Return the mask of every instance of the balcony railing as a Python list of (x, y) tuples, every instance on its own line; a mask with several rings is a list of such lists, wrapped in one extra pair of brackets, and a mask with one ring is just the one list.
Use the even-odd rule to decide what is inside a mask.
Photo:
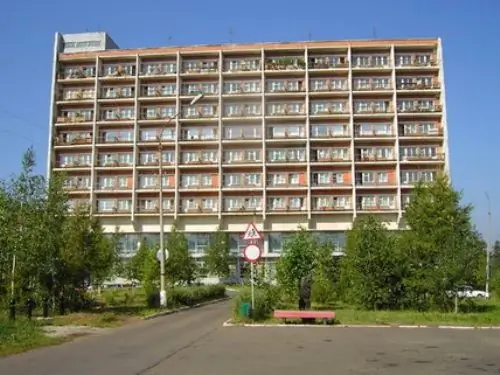
[(88, 66), (72, 67), (64, 68), (58, 75), (58, 79), (76, 79), (95, 78), (96, 74), (96, 70), (94, 65), (86, 65)]
[(326, 69), (345, 68), (349, 68), (349, 63), (346, 56), (314, 56), (309, 58), (309, 69)]
[(307, 186), (308, 182), (307, 181), (307, 177), (305, 173), (272, 173), (269, 174), (266, 182), (266, 186), (272, 188), (277, 187), (275, 188), (296, 187), (303, 187)]
[(131, 77), (136, 75), (136, 69), (135, 64), (105, 64), (101, 72), (101, 77)]
[(124, 109), (110, 110), (102, 110), (100, 116), (100, 121), (116, 121), (114, 122), (123, 121), (131, 121), (135, 120), (135, 112), (133, 108), (126, 108), (128, 109), (122, 108)]
[(302, 103), (269, 103), (267, 106), (267, 116), (296, 116), (305, 115), (305, 105)]
[(349, 114), (349, 107), (347, 102), (326, 103), (319, 105), (313, 102), (310, 107), (310, 114), (318, 116), (324, 115), (328, 115)]
[(203, 127), (201, 128), (183, 128), (181, 134), (181, 140), (186, 141), (213, 141), (218, 140), (218, 128), (214, 127)]
[(350, 150), (347, 148), (313, 148), (311, 151), (311, 162), (333, 162), (331, 161), (340, 162), (347, 162), (351, 160), (350, 154)]
[(277, 57), (275, 58), (267, 58), (265, 61), (265, 70), (300, 70), (305, 69), (306, 65), (306, 60), (302, 57)]
[(310, 79), (310, 92), (327, 92), (344, 91), (348, 90), (349, 87), (347, 79), (333, 78), (335, 79)]
[(306, 132), (305, 127), (301, 126), (291, 126), (287, 127), (279, 126), (270, 126), (268, 129), (268, 137), (271, 139), (300, 139), (306, 137)]
[(394, 136), (394, 134), (389, 126), (379, 129), (375, 126), (373, 128), (369, 128), (359, 126), (355, 128), (355, 137), (358, 138), (384, 137), (390, 137)]
[(175, 116), (176, 108), (175, 106), (163, 106), (161, 107), (155, 107), (143, 108), (141, 112), (141, 120), (152, 120), (171, 119)]
[[(154, 166), (158, 165), (159, 157), (159, 152), (140, 152), (139, 155), (139, 166)], [(162, 162), (163, 166), (173, 165), (175, 162), (175, 153), (172, 151), (163, 152), (163, 160)]]
[(433, 79), (427, 80), (412, 79), (412, 80), (408, 82), (402, 81), (404, 82), (398, 82), (396, 86), (398, 90), (436, 90), (441, 88), (441, 87), (440, 83), (436, 80)]
[(218, 212), (218, 198), (211, 198), (188, 199), (180, 199), (181, 212), (187, 214), (210, 213), (214, 213)]
[(233, 173), (229, 174), (223, 174), (223, 187), (228, 188), (249, 188), (249, 189), (263, 186), (262, 185), (262, 177), (261, 173)]
[(442, 130), (437, 128), (432, 128), (420, 127), (407, 129), (407, 128), (402, 127), (401, 129), (400, 127), (400, 137), (423, 137), (442, 136), (443, 134)]
[(92, 159), (91, 154), (82, 154), (78, 155), (66, 155), (62, 157), (57, 161), (56, 166), (60, 168), (86, 168), (92, 166)]
[(70, 89), (63, 91), (62, 95), (58, 98), (61, 100), (66, 101), (68, 101), (91, 100), (95, 98), (95, 93), (94, 89)]
[(330, 126), (322, 125), (316, 125), (311, 127), (311, 138), (317, 139), (334, 138), (341, 138), (350, 136), (349, 131), (349, 125), (334, 125)]
[(88, 132), (71, 132), (69, 133), (63, 133), (56, 137), (55, 138), (55, 145), (73, 145), (92, 144), (92, 133)]
[(311, 179), (312, 181), (311, 186), (316, 187), (321, 187), (342, 186), (351, 186), (351, 181), (350, 174), (343, 172), (317, 172), (312, 174)]
[(392, 196), (370, 196), (363, 200), (367, 196), (357, 197), (359, 198), (356, 203), (356, 209), (360, 211), (390, 211), (397, 210), (396, 197), (391, 195)]
[(279, 197), (269, 197), (267, 201), (267, 212), (286, 212), (307, 211), (307, 200), (306, 196), (281, 196)]
[(181, 160), (181, 164), (186, 165), (196, 165), (217, 164), (218, 162), (217, 158), (218, 152), (215, 150), (206, 150), (202, 151), (186, 151), (180, 153)]
[(312, 210), (317, 211), (347, 211), (352, 210), (352, 198), (347, 196), (330, 196), (312, 197)]
[(390, 79), (371, 78), (369, 79), (355, 79), (353, 82), (353, 91), (376, 91), (391, 90), (392, 88)]
[(442, 112), (442, 106), (438, 104), (426, 105), (428, 104), (416, 104), (410, 106), (398, 105), (398, 109), (397, 107), (399, 113), (431, 113)]
[(262, 92), (261, 85), (261, 81), (232, 81), (224, 83), (224, 89), (223, 93), (227, 95), (253, 94), (258, 94)]
[(396, 54), (396, 67), (415, 67), (413, 68), (422, 67), (430, 67), (437, 66), (437, 60), (434, 54)]
[[(137, 209), (138, 213), (159, 213), (160, 209), (159, 204), (158, 205), (159, 199), (138, 199)], [(163, 211), (169, 213), (174, 212), (175, 208), (175, 202), (173, 199), (165, 198), (163, 200)]]
[(362, 103), (354, 101), (354, 114), (375, 114), (392, 113), (394, 110), (390, 102), (378, 103), (379, 102)]
[(93, 111), (91, 110), (90, 110), (82, 112), (80, 111), (72, 111), (62, 112), (57, 116), (56, 121), (58, 123), (74, 123), (89, 122), (93, 121)]
[(225, 106), (224, 111), (224, 117), (258, 117), (262, 115), (262, 108), (260, 104), (256, 103), (250, 104), (230, 104)]
[(131, 86), (129, 87), (106, 87), (101, 90), (101, 99), (119, 99), (134, 98), (135, 92), (135, 88)]
[(134, 136), (133, 132), (101, 132), (98, 139), (98, 143), (107, 143), (105, 144), (114, 143), (133, 143), (133, 140)]
[(132, 204), (132, 199), (116, 199), (114, 200), (97, 200), (96, 204), (97, 208), (97, 213), (102, 214), (122, 214), (131, 212)]
[(426, 153), (422, 152), (422, 154), (418, 154), (416, 153), (412, 155), (404, 154), (400, 156), (400, 160), (403, 161), (441, 161), (445, 160), (445, 155), (446, 154), (437, 152), (435, 153)]
[(132, 176), (107, 176), (105, 177), (99, 177), (97, 181), (96, 188), (98, 190), (131, 190), (133, 186), (133, 181)]
[(70, 177), (72, 178), (67, 178), (64, 182), (64, 189), (67, 190), (71, 191), (82, 190), (89, 190), (91, 187), (91, 182), (90, 177)]
[(141, 76), (158, 76), (171, 75), (176, 74), (177, 68), (177, 62), (173, 61), (174, 62), (157, 62), (145, 63), (141, 64)]
[(219, 92), (219, 87), (218, 82), (201, 82), (197, 83), (186, 83), (182, 84), (181, 89), (181, 95), (186, 96), (195, 96), (202, 92), (206, 96), (213, 95), (217, 95)]
[(234, 150), (232, 151), (225, 151), (223, 155), (223, 162), (226, 164), (253, 164), (262, 163), (261, 154), (261, 150), (242, 150), (240, 151)]
[(260, 59), (245, 59), (225, 59), (224, 64), (224, 72), (244, 72), (261, 71), (261, 64)]
[(197, 73), (216, 73), (218, 70), (218, 61), (213, 59), (209, 59), (205, 60), (186, 60), (182, 62), (182, 72), (190, 74)]
[(133, 166), (133, 153), (116, 153), (110, 154), (106, 153), (98, 154), (98, 166), (103, 167), (129, 167)]
[(224, 126), (224, 140), (254, 140), (262, 138), (262, 127), (260, 126), (257, 127), (253, 126), (240, 126), (242, 127), (234, 126), (235, 127), (228, 126)]
[(358, 69), (391, 68), (391, 60), (388, 55), (354, 55), (352, 58), (352, 69)]
[(183, 118), (188, 119), (214, 118), (218, 116), (218, 105), (205, 104), (207, 105), (200, 105), (196, 107), (187, 106), (183, 106), (181, 113)]
[[(160, 187), (158, 175), (152, 174), (147, 175), (145, 174), (140, 174), (138, 180), (138, 184), (137, 189), (144, 190), (159, 189)], [(175, 188), (175, 174), (163, 174), (161, 181), (161, 187), (164, 189), (171, 189)]]
[(306, 149), (299, 148), (301, 149), (268, 149), (267, 156), (267, 161), (270, 163), (283, 163), (292, 162), (303, 163), (307, 161)]
[(355, 156), (355, 161), (365, 162), (388, 161), (395, 161), (396, 159), (395, 155), (394, 150), (388, 151), (380, 151), (380, 152), (376, 149), (374, 149), (367, 153), (359, 153), (358, 149), (357, 151), (356, 149)]
[(224, 212), (257, 212), (262, 211), (262, 198), (258, 197), (232, 197), (230, 198), (225, 198), (224, 201), (223, 208)]
[(292, 80), (270, 80), (266, 82), (266, 93), (282, 93), (297, 92), (301, 92), (305, 91), (305, 87), (303, 79), (296, 79)]

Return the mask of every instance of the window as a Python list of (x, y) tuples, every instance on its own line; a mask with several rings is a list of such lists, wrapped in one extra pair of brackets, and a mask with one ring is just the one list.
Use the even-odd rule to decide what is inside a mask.
[(224, 185), (228, 187), (235, 186), (239, 186), (241, 182), (241, 176), (238, 174), (230, 174), (224, 176)]
[(246, 184), (252, 186), (259, 186), (260, 184), (260, 179), (261, 175), (257, 173), (248, 173), (250, 174), (246, 174), (245, 179)]
[(301, 175), (296, 173), (293, 173), (289, 175), (289, 183), (292, 185), (299, 185), (300, 183), (300, 179)]
[(199, 176), (195, 175), (183, 175), (182, 178), (182, 186), (187, 188), (191, 187), (198, 186), (200, 181), (199, 178)]
[(388, 172), (377, 172), (377, 182), (380, 183), (385, 184), (389, 182)]

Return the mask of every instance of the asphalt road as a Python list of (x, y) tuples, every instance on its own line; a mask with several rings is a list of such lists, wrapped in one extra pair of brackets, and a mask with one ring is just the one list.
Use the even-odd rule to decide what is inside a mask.
[(151, 375), (155, 374), (204, 375), (259, 375), (390, 374), (412, 375), (417, 374), (500, 374), (500, 331), (492, 330), (469, 331), (462, 330), (376, 328), (308, 328), (288, 327), (268, 328), (222, 327), (222, 323), (229, 315), (230, 304), (226, 302), (142, 322), (101, 334), (85, 337), (63, 345), (41, 349), (0, 360), (0, 375)]

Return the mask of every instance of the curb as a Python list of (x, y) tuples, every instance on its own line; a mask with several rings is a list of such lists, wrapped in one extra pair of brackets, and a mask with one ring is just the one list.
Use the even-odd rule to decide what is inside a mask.
[(273, 324), (255, 323), (233, 323), (231, 319), (230, 319), (222, 323), (222, 327), (262, 327), (277, 328), (281, 327), (292, 328), (360, 328), (392, 328), (415, 329), (430, 329), (432, 328), (437, 329), (460, 330), (500, 330), (500, 326), (457, 326), (439, 325), (435, 326), (431, 325), (357, 325), (355, 324), (351, 325), (345, 324), (325, 325), (287, 324), (281, 324), (277, 323)]
[(163, 311), (143, 317), (141, 318), (144, 320), (149, 320), (164, 316), (170, 315), (188, 310), (189, 310), (202, 307), (209, 305), (218, 303), (226, 301), (232, 298), (230, 297), (225, 297), (221, 299), (220, 299), (203, 302), (192, 306), (185, 306), (178, 308), (170, 310)]

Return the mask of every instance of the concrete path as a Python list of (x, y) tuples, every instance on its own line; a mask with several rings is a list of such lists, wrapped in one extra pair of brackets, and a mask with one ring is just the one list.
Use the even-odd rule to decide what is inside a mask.
[(229, 317), (231, 302), (224, 302), (152, 320), (139, 322), (129, 326), (82, 338), (68, 344), (47, 348), (0, 360), (0, 375), (169, 375), (173, 374), (192, 375), (268, 375), (381, 374), (385, 375), (476, 374), (500, 374), (500, 330), (449, 330), (431, 329), (365, 328), (222, 327), (222, 322)]

